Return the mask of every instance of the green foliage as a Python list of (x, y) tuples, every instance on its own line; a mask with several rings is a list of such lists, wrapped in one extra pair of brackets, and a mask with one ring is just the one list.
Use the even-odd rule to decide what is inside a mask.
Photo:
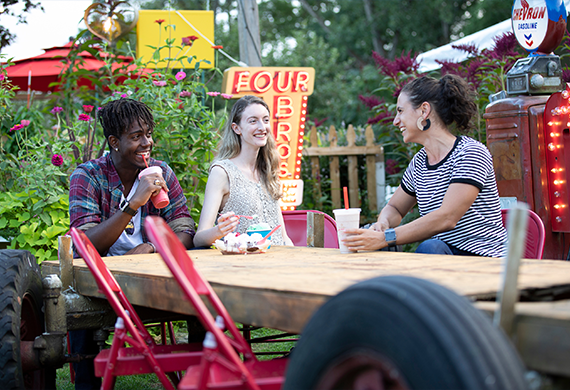
[(38, 261), (57, 259), (58, 236), (63, 235), (69, 229), (68, 202), (68, 193), (57, 193), (59, 189), (55, 189), (42, 194), (39, 190), (31, 190), (18, 193), (6, 192), (0, 193), (0, 235), (7, 237), (14, 237), (8, 249), (24, 249), (32, 252)]
[[(132, 78), (125, 77), (125, 70), (116, 65), (118, 54), (105, 51), (120, 49), (100, 47), (98, 42), (89, 39), (85, 33), (80, 33), (76, 46), (70, 53), (70, 58), (80, 60), (80, 53), (85, 50), (106, 63), (98, 72), (86, 73), (75, 65), (64, 71), (60, 79), (59, 92), (52, 94), (54, 100), (36, 102), (32, 100), (29, 105), (13, 100), (14, 93), (3, 78), (0, 83), (0, 168), (4, 174), (0, 176), (0, 235), (11, 241), (10, 248), (29, 249), (41, 261), (57, 257), (57, 237), (69, 229), (68, 203), (69, 177), (77, 165), (102, 155), (107, 146), (97, 119), (97, 108), (111, 100), (127, 97), (145, 102), (153, 112), (156, 123), (153, 157), (167, 162), (176, 173), (186, 196), (192, 217), (198, 219), (209, 166), (219, 138), (217, 131), (223, 124), (227, 99), (217, 98), (216, 92), (210, 95), (204, 79), (207, 72), (210, 77), (221, 77), (219, 70), (201, 71), (195, 57), (189, 56), (173, 60), (176, 54), (183, 49), (169, 41), (167, 45), (156, 48), (156, 52), (171, 53), (172, 57), (153, 61), (164, 67), (153, 71), (145, 68), (146, 64), (136, 61), (129, 69)], [(78, 81), (87, 78), (96, 89), (77, 88)], [(156, 24), (157, 35), (175, 26)], [(219, 99), (224, 103), (219, 111), (219, 116), (215, 114), (214, 99)], [(3, 64), (0, 75), (5, 75)]]
[[(418, 63), (409, 54), (400, 56), (393, 61), (378, 59), (378, 71), (381, 77), (379, 87), (374, 91), (375, 95), (361, 98), (363, 102), (372, 108), (373, 117), (369, 119), (369, 123), (375, 123), (375, 133), (379, 142), (384, 146), (387, 165), (392, 168), (387, 170), (390, 185), (397, 186), (406, 167), (413, 156), (419, 150), (420, 145), (404, 143), (401, 135), (392, 124), (395, 115), (396, 101), (400, 90), (411, 80), (420, 76), (418, 72)], [(486, 144), (486, 130), (483, 115), (486, 107), (489, 102), (489, 95), (505, 90), (506, 74), (517, 59), (523, 57), (522, 52), (516, 50), (517, 45), (514, 35), (510, 33), (496, 39), (494, 48), (487, 50), (480, 50), (474, 46), (457, 47), (472, 54), (467, 60), (461, 63), (441, 61), (442, 69), (431, 74), (437, 78), (444, 74), (457, 74), (467, 81), (475, 93), (479, 114), (473, 121), (473, 126), (466, 135)]]

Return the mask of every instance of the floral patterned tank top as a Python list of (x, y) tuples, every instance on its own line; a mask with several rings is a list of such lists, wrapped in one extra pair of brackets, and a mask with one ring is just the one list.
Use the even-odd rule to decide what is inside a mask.
[[(229, 179), (230, 187), (229, 198), (220, 213), (225, 213), (231, 211), (238, 215), (254, 216), (253, 220), (241, 218), (237, 231), (240, 233), (245, 233), (250, 225), (261, 223), (268, 223), (272, 229), (279, 224), (279, 203), (270, 196), (265, 187), (261, 182), (253, 182), (246, 177), (232, 161), (226, 159), (214, 162), (211, 167), (218, 166), (225, 170)], [(284, 245), (281, 228), (271, 235), (273, 245)]]

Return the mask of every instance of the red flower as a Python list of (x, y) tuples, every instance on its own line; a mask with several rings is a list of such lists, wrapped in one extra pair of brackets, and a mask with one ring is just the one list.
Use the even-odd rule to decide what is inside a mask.
[(193, 42), (198, 39), (200, 39), (196, 36), (187, 36), (189, 37), (184, 37), (182, 38), (182, 42), (183, 46), (192, 46)]
[(160, 25), (164, 22), (166, 21), (163, 19), (158, 19), (154, 21), (156, 22), (154, 23), (158, 23)]
[(86, 113), (91, 113), (93, 111), (94, 107), (95, 106), (89, 105), (83, 105), (83, 109), (85, 112)]
[(223, 46), (221, 45), (216, 45), (211, 47), (214, 49), (223, 49)]

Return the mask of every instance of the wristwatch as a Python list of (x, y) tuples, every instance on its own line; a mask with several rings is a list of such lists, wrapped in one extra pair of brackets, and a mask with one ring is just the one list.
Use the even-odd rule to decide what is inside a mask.
[(396, 245), (396, 234), (394, 229), (393, 228), (389, 228), (384, 231), (385, 239), (388, 244), (389, 247), (395, 247)]
[(137, 211), (129, 207), (130, 205), (130, 204), (127, 200), (123, 200), (120, 205), (119, 207), (121, 211), (126, 213), (132, 216), (135, 216), (137, 213)]

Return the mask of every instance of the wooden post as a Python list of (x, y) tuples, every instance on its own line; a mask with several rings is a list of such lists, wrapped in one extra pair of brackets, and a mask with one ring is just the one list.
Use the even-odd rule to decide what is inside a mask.
[(528, 206), (524, 203), (519, 202), (515, 207), (509, 210), (507, 221), (508, 244), (506, 260), (504, 266), (502, 286), (497, 295), (498, 307), (494, 317), (494, 324), (501, 327), (507, 335), (511, 336), (512, 334), (515, 315), (514, 307), (519, 298), (518, 283), (518, 278), (520, 262), (525, 247), (528, 219)]
[(385, 163), (384, 159), (383, 146), (381, 152), (375, 155), (376, 167), (376, 171), (377, 205), (377, 209), (380, 210), (383, 208), (386, 202), (386, 186)]
[[(341, 208), (341, 189), (340, 178), (339, 161), (339, 157), (335, 155), (330, 157), (329, 167), (330, 171), (331, 187), (331, 197), (333, 209), (337, 209)], [(331, 125), (329, 129), (329, 142), (331, 148), (336, 148), (338, 139), (337, 133), (335, 127)]]
[[(376, 155), (366, 155), (367, 177), (368, 203), (369, 210), (374, 213), (377, 213), (378, 209), (377, 204), (377, 197), (376, 174)], [(366, 146), (374, 146), (374, 134), (371, 126), (369, 125), (366, 129), (365, 134), (366, 142)]]
[[(310, 158), (311, 164), (311, 173), (314, 180), (313, 193), (315, 201), (315, 208), (322, 211), (322, 205), (321, 196), (322, 192), (321, 185), (320, 164), (318, 156), (314, 156)], [(312, 125), (310, 136), (310, 142), (312, 147), (318, 147), (318, 133), (316, 127)]]
[(250, 67), (258, 67), (262, 66), (261, 57), (261, 48), (259, 28), (259, 19), (257, 1), (255, 0), (238, 0), (238, 24), (239, 38), (240, 60), (245, 63)]
[[(349, 191), (350, 207), (353, 208), (360, 207), (359, 191), (358, 176), (358, 157), (354, 155), (348, 155), (348, 165)], [(355, 131), (353, 125), (349, 125), (347, 131), (347, 137), (348, 147), (355, 147), (356, 136)]]
[(307, 212), (307, 247), (315, 247), (324, 248), (324, 214), (312, 212)]
[(62, 291), (65, 291), (71, 287), (74, 288), (73, 264), (73, 260), (72, 241), (70, 236), (58, 236), (58, 257), (60, 265), (60, 277), (62, 284)]

